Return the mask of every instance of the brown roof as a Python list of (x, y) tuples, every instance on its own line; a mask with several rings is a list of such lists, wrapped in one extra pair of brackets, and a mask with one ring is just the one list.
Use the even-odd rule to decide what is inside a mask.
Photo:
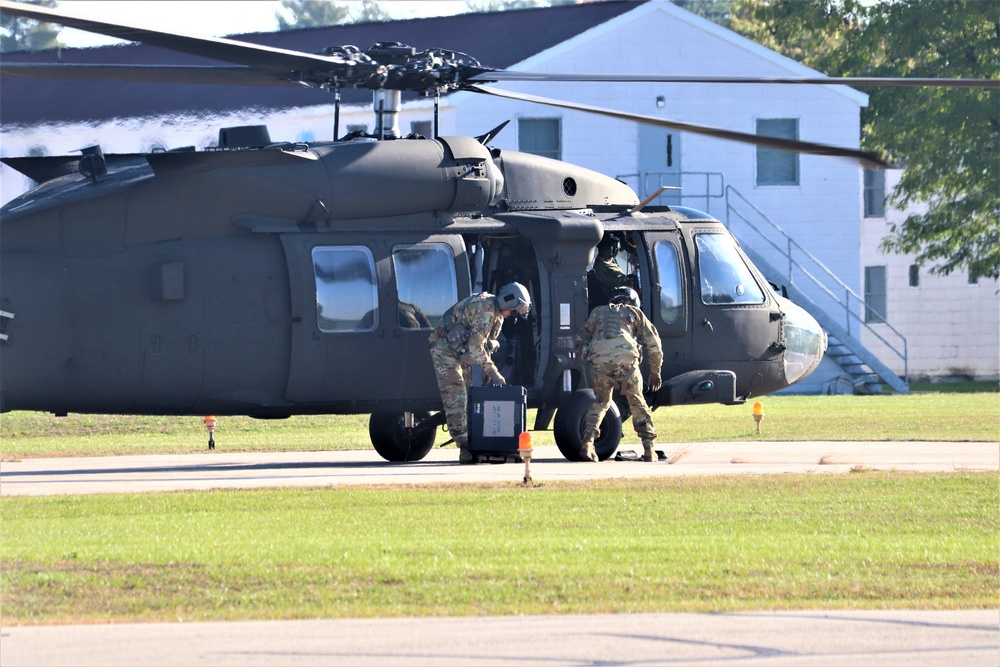
[[(401, 42), (422, 50), (439, 48), (467, 53), (486, 67), (507, 68), (641, 5), (636, 0), (613, 0), (564, 6), (501, 12), (460, 14), (454, 16), (292, 30), (282, 32), (235, 35), (234, 39), (315, 54), (332, 45), (354, 45), (364, 49), (377, 42)], [(327, 104), (333, 102), (328, 92), (292, 87), (226, 86), (32, 79), (4, 76), (0, 90), (0, 122), (6, 127), (52, 122), (99, 121), (125, 117), (159, 116), (189, 112), (221, 113), (250, 108), (276, 109)], [(80, 49), (64, 49), (33, 53), (3, 53), (4, 62), (55, 62), (117, 64), (220, 64), (214, 61), (141, 44)], [(365, 104), (371, 101), (370, 91), (350, 89), (343, 92), (344, 103)]]

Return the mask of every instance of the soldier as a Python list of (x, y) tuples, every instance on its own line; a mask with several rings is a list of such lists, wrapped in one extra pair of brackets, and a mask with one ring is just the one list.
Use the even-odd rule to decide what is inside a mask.
[(467, 391), (471, 384), (471, 365), (478, 364), (482, 369), (485, 384), (503, 385), (507, 383), (489, 356), (499, 347), (498, 339), (504, 319), (512, 315), (527, 317), (531, 306), (529, 293), (523, 285), (515, 282), (502, 287), (496, 296), (485, 292), (471, 295), (453, 306), (443, 316), (440, 323), (429, 338), (431, 355), (446, 416), (448, 428), (459, 449), (459, 461), (463, 464), (474, 463), (473, 457), (467, 449), (468, 435), (467, 412)]
[(620, 249), (618, 238), (606, 233), (597, 246), (597, 253), (593, 266), (593, 278), (591, 299), (590, 303), (595, 306), (607, 304), (614, 290), (620, 287), (631, 287), (630, 278), (622, 271), (616, 259)]
[(578, 353), (589, 365), (596, 400), (585, 416), (584, 442), (579, 455), (595, 463), (598, 459), (593, 443), (599, 434), (599, 427), (610, 405), (613, 391), (617, 387), (626, 398), (631, 409), (633, 425), (644, 445), (643, 461), (654, 461), (653, 447), (656, 436), (651, 413), (643, 397), (643, 383), (638, 369), (641, 358), (640, 343), (646, 350), (650, 365), (649, 388), (655, 392), (660, 388), (662, 357), (659, 335), (655, 327), (640, 310), (638, 295), (632, 288), (620, 287), (614, 290), (608, 305), (595, 308), (577, 336), (576, 347)]

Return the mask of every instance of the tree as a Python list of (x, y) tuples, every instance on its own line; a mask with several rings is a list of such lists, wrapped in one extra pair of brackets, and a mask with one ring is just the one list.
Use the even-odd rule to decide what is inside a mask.
[[(918, 264), (930, 264), (932, 272), (946, 274), (965, 268), (972, 279), (1000, 277), (1000, 94), (997, 90), (929, 88), (870, 87), (870, 105), (862, 111), (862, 146), (888, 155), (904, 168), (900, 183), (890, 195), (890, 203), (901, 208), (917, 203), (926, 204), (926, 213), (909, 215), (903, 223), (893, 226), (881, 245), (884, 251), (914, 254)], [(1000, 13), (995, 2), (975, 0), (898, 0), (891, 2), (870, 3), (851, 0), (735, 0), (732, 29), (832, 76), (866, 76), (948, 78), (1000, 78)]]
[(376, 0), (362, 0), (360, 3), (354, 2), (348, 18), (348, 22), (355, 23), (378, 22), (391, 20), (391, 16), (382, 8)]
[[(12, 16), (8, 14), (0, 14), (0, 52), (8, 52), (22, 50), (35, 51), (62, 46), (57, 38), (61, 27), (51, 24)], [(57, 4), (56, 0), (24, 0), (29, 4), (33, 4), (55, 9)]]
[(324, 0), (282, 0), (283, 10), (275, 13), (279, 32), (294, 29), (335, 25), (345, 22), (350, 12), (348, 7)]

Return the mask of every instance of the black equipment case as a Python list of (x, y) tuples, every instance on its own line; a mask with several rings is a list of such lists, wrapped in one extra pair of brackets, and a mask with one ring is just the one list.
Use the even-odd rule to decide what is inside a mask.
[(512, 457), (519, 462), (519, 435), (526, 430), (526, 390), (523, 386), (506, 385), (504, 386), (486, 386), (470, 388), (468, 406), (468, 450), (477, 460), (503, 462)]

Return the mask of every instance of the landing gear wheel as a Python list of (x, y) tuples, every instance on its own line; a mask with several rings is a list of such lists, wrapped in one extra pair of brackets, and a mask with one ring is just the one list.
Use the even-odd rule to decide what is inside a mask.
[[(583, 389), (575, 392), (561, 405), (556, 414), (553, 425), (553, 431), (557, 446), (564, 457), (571, 461), (583, 461), (580, 450), (584, 443), (583, 435), (586, 413), (596, 400), (592, 389)], [(617, 406), (613, 401), (600, 425), (600, 434), (594, 444), (599, 460), (605, 460), (613, 456), (619, 445), (622, 435), (622, 419)]]
[(423, 459), (433, 447), (436, 434), (436, 430), (433, 426), (421, 425), (428, 417), (427, 413), (414, 414), (414, 428), (406, 428), (403, 413), (373, 413), (370, 418), (369, 433), (371, 441), (378, 454), (388, 461), (398, 462), (405, 461), (417, 461)]

